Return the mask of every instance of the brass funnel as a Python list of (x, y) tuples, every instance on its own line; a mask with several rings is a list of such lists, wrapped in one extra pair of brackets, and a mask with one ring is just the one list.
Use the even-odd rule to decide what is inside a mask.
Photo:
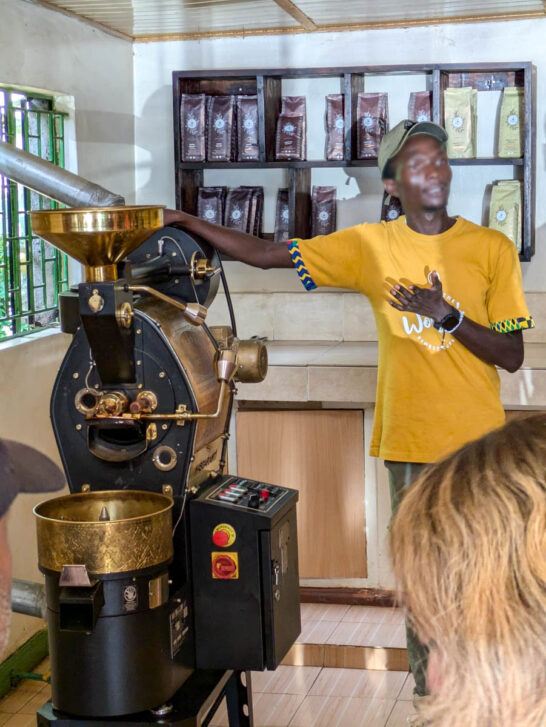
[(116, 264), (138, 247), (141, 243), (155, 231), (163, 226), (163, 206), (126, 206), (122, 207), (76, 208), (31, 212), (31, 222), (33, 233), (42, 238), (85, 265), (86, 269), (86, 280), (93, 281), (115, 280), (117, 276)]

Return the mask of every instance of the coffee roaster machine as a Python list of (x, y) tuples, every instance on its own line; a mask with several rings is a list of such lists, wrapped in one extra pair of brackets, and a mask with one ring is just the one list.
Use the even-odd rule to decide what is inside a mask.
[(208, 328), (204, 318), (224, 275), (217, 254), (199, 238), (163, 224), (163, 207), (100, 206), (35, 212), (31, 214), (32, 231), (85, 265), (85, 282), (60, 296), (61, 328), (73, 337), (55, 382), (51, 403), (51, 420), (71, 493), (36, 506), (39, 566), (45, 577), (51, 668), (52, 699), (38, 711), (38, 725), (168, 724), (205, 726), (226, 694), (230, 726), (252, 725), (250, 670), (275, 669), (300, 632), (295, 490), (225, 474), (230, 417), (236, 381), (261, 381), (267, 370), (267, 355), (262, 341), (238, 339), (232, 311), (230, 325)]

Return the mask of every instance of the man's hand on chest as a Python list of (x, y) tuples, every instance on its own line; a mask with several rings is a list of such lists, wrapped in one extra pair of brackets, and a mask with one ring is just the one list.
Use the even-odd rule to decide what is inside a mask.
[(444, 299), (442, 285), (439, 275), (436, 271), (431, 271), (430, 276), (431, 287), (427, 288), (423, 288), (413, 285), (406, 287), (399, 283), (393, 286), (389, 292), (392, 297), (389, 301), (390, 305), (400, 311), (406, 311), (416, 313), (430, 318), (435, 322), (439, 322), (452, 311), (451, 307)]

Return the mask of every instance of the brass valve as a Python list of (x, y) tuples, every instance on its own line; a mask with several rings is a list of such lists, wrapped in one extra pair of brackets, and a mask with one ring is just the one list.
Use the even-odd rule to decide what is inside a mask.
[(194, 252), (192, 256), (190, 265), (191, 273), (190, 273), (193, 280), (200, 280), (211, 277), (220, 272), (220, 267), (211, 265), (208, 259), (197, 256), (197, 252)]
[(98, 401), (97, 410), (97, 414), (101, 415), (118, 416), (122, 414), (127, 409), (128, 401), (127, 396), (121, 392), (115, 391), (111, 391), (103, 393)]
[(129, 409), (132, 414), (145, 413), (151, 413), (156, 409), (158, 404), (157, 397), (153, 391), (142, 391), (139, 392), (135, 401), (131, 402)]

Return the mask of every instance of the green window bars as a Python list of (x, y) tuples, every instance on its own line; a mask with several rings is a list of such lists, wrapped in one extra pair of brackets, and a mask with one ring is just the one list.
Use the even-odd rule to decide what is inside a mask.
[[(58, 319), (58, 293), (68, 287), (68, 264), (66, 256), (48, 243), (32, 235), (29, 212), (33, 210), (58, 208), (59, 204), (7, 178), (0, 173), (1, 202), (0, 207), (0, 340), (29, 333), (54, 324)], [(18, 147), (60, 166), (64, 167), (64, 114), (55, 111), (53, 98), (38, 94), (0, 87), (0, 138)]]

